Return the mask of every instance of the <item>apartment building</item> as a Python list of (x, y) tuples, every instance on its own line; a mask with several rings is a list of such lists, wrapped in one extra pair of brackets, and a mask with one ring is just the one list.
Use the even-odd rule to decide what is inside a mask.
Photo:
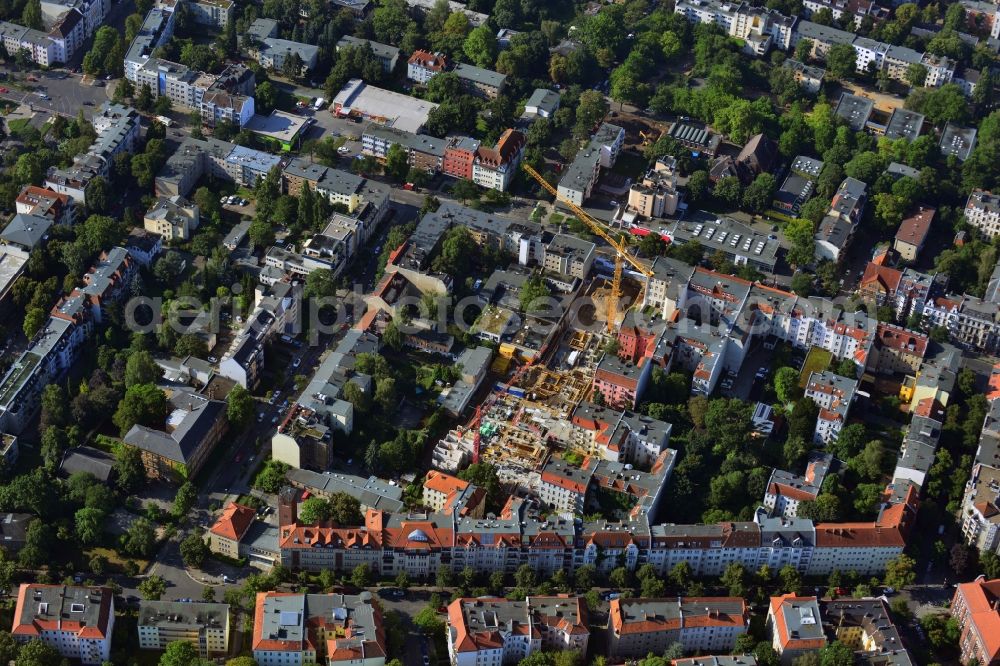
[(840, 431), (846, 423), (854, 396), (859, 382), (828, 371), (811, 373), (805, 388), (805, 396), (811, 399), (819, 405), (820, 410), (813, 438), (815, 444), (827, 444), (835, 440)]
[(442, 172), (450, 176), (468, 180), (472, 180), (475, 157), (480, 145), (478, 140), (468, 137), (452, 137), (446, 146), (442, 164)]
[(596, 461), (588, 459), (579, 467), (571, 464), (556, 456), (551, 456), (542, 469), (538, 493), (542, 503), (556, 511), (582, 515), (584, 509), (587, 492), (593, 477)]
[(501, 136), (493, 148), (477, 147), (473, 162), (472, 179), (477, 185), (499, 191), (506, 191), (516, 172), (526, 144), (526, 138), (521, 132), (508, 128)]
[(570, 419), (574, 429), (572, 436), (573, 445), (600, 457), (604, 460), (631, 464), (641, 469), (650, 469), (669, 445), (671, 429), (671, 424), (627, 410), (617, 410), (583, 401), (574, 410)]
[(869, 598), (857, 599), (845, 598), (824, 600), (820, 602), (824, 628), (828, 634), (848, 647), (867, 663), (897, 664), (899, 666), (907, 666), (916, 662), (904, 646), (901, 636), (889, 612), (888, 604), (884, 598)]
[[(295, 407), (282, 419), (276, 432), (272, 437), (272, 458), (288, 465), (293, 469), (313, 470), (322, 472), (328, 470), (333, 463), (336, 446), (332, 440), (333, 424), (329, 425), (314, 411), (300, 405)], [(345, 422), (344, 431), (349, 432), (353, 426), (353, 410), (349, 410), (341, 417)], [(370, 395), (372, 389), (367, 377), (354, 382)]]
[(203, 123), (210, 128), (223, 121), (234, 123), (241, 127), (248, 123), (255, 113), (253, 93), (255, 86), (255, 78), (252, 71), (240, 64), (229, 65), (220, 75), (212, 75), (192, 70), (182, 64), (152, 57), (136, 55), (142, 62), (135, 62), (133, 68), (126, 67), (126, 75), (139, 89), (147, 85), (154, 98), (165, 96), (169, 98), (172, 104), (199, 112)]
[(681, 196), (677, 188), (677, 171), (675, 158), (668, 156), (663, 156), (657, 160), (654, 166), (645, 173), (642, 179), (630, 187), (627, 205), (629, 209), (640, 215), (648, 218), (670, 216), (675, 214), (679, 205)]
[(410, 80), (420, 84), (425, 84), (434, 76), (446, 70), (447, 66), (447, 59), (442, 53), (432, 53), (418, 49), (412, 53), (407, 62), (407, 78)]
[(854, 28), (859, 27), (864, 17), (872, 14), (875, 6), (871, 0), (805, 0), (802, 7), (806, 13), (806, 18), (811, 18), (814, 13), (825, 9), (829, 9), (834, 20), (842, 23), (845, 16), (850, 20)]
[(829, 211), (820, 222), (815, 238), (817, 258), (838, 262), (852, 240), (854, 232), (864, 210), (867, 200), (867, 184), (847, 176), (842, 182), (832, 200)]
[(822, 68), (805, 64), (800, 61), (793, 59), (786, 59), (782, 66), (792, 71), (795, 80), (803, 90), (810, 94), (817, 94), (822, 87), (825, 76), (825, 70)]
[(958, 584), (951, 605), (951, 616), (957, 620), (962, 630), (959, 644), (962, 663), (994, 664), (1000, 661), (1000, 644), (997, 639), (1000, 634), (1000, 580), (987, 580), (982, 575), (972, 582)]
[(820, 611), (816, 597), (801, 597), (791, 593), (776, 597), (771, 597), (767, 619), (767, 625), (772, 637), (772, 646), (779, 656), (783, 666), (790, 664), (798, 657), (806, 653), (821, 649), (826, 646), (827, 641), (822, 625)]
[(1000, 305), (973, 296), (950, 294), (929, 300), (925, 305), (923, 311), (926, 319), (931, 325), (947, 328), (952, 341), (966, 348), (988, 352), (992, 352), (1000, 347)]
[(137, 628), (140, 649), (153, 650), (165, 650), (170, 643), (180, 641), (188, 642), (197, 649), (200, 656), (206, 658), (216, 655), (224, 655), (228, 652), (230, 623), (228, 604), (197, 601), (167, 601), (141, 600), (139, 610)]
[(578, 153), (574, 159), (564, 170), (558, 185), (558, 193), (579, 207), (591, 194), (602, 169), (609, 169), (613, 167), (624, 144), (625, 133), (623, 128), (607, 123), (602, 123), (585, 148)]
[(466, 91), (473, 95), (490, 100), (497, 98), (504, 89), (506, 84), (506, 75), (490, 70), (459, 62), (452, 71), (458, 78)]
[(26, 53), (34, 64), (45, 67), (56, 63), (57, 49), (56, 43), (46, 33), (4, 21), (0, 21), (0, 38), (7, 53), (14, 54), (22, 52)]
[(175, 15), (172, 6), (165, 6), (151, 8), (144, 18), (143, 24), (130, 45), (125, 57), (124, 67), (125, 77), (134, 83), (138, 81), (138, 72), (150, 59), (154, 50), (167, 42), (173, 34)]
[(286, 60), (297, 56), (301, 64), (301, 73), (312, 71), (316, 66), (319, 54), (319, 46), (273, 37), (264, 37), (249, 50), (249, 54), (264, 68), (277, 71), (283, 71)]
[(602, 395), (604, 403), (618, 408), (635, 409), (642, 394), (648, 382), (653, 363), (645, 359), (641, 359), (635, 363), (628, 361), (623, 361), (615, 355), (605, 354), (599, 362), (594, 375), (592, 389)]
[(85, 204), (87, 192), (95, 177), (101, 176), (106, 179), (110, 174), (113, 159), (116, 155), (133, 151), (138, 140), (140, 123), (138, 113), (132, 108), (106, 102), (99, 113), (94, 115), (93, 122), (97, 137), (86, 153), (75, 156), (73, 164), (65, 169), (54, 166), (50, 167), (46, 175), (45, 186), (58, 194), (66, 195), (75, 203)]
[(356, 595), (259, 592), (256, 599), (251, 647), (254, 660), (261, 666), (301, 666), (308, 663), (323, 663), (329, 666), (384, 666), (387, 646), (381, 612), (368, 591)]
[(936, 213), (936, 209), (920, 206), (918, 210), (906, 217), (901, 223), (894, 240), (894, 249), (899, 253), (901, 258), (906, 261), (915, 261), (923, 247), (929, 233), (932, 222)]
[(167, 160), (155, 179), (154, 188), (157, 195), (163, 197), (179, 196), (186, 197), (203, 176), (234, 183), (251, 189), (274, 168), (281, 168), (284, 163), (281, 157), (216, 139), (199, 139), (187, 138)]
[(383, 70), (387, 73), (391, 73), (395, 68), (399, 58), (399, 49), (393, 46), (376, 42), (370, 40), (357, 38), (349, 35), (344, 35), (339, 41), (335, 47), (338, 52), (346, 48), (369, 49), (382, 66)]
[(188, 3), (188, 9), (195, 23), (221, 29), (225, 29), (233, 17), (233, 11), (234, 3), (230, 0), (194, 0)]
[(146, 230), (160, 235), (168, 241), (175, 240), (190, 240), (191, 233), (198, 228), (200, 220), (199, 207), (178, 194), (170, 197), (158, 197), (156, 204), (144, 214), (143, 223)]
[(423, 505), (434, 511), (441, 511), (451, 495), (462, 492), (470, 486), (469, 482), (462, 480), (457, 477), (435, 470), (429, 470), (423, 484)]
[(79, 358), (82, 347), (93, 328), (92, 318), (81, 294), (77, 293), (54, 308), (46, 325), (30, 340), (27, 348), (10, 367), (0, 383), (0, 431), (19, 436), (38, 412), (42, 392), (45, 386), (54, 381), (59, 381)]
[(115, 619), (114, 594), (110, 588), (60, 585), (21, 584), (18, 593), (11, 633), (15, 641), (23, 644), (37, 639), (57, 651), (64, 658), (78, 660), (86, 666), (96, 666), (109, 661)]
[(777, 11), (753, 6), (745, 2), (735, 3), (728, 3), (717, 0), (683, 0), (675, 5), (674, 13), (683, 15), (689, 22), (719, 25), (726, 33), (744, 42), (744, 51), (752, 55), (764, 56), (772, 45), (785, 51), (790, 47), (796, 18), (783, 15)]
[(768, 482), (763, 502), (764, 506), (774, 515), (790, 518), (797, 517), (797, 512), (801, 503), (814, 501), (818, 495), (833, 462), (833, 455), (814, 451), (809, 457), (804, 474), (800, 475), (783, 470), (774, 469)]
[(559, 275), (583, 280), (589, 273), (592, 266), (596, 247), (594, 243), (583, 240), (577, 237), (563, 234), (553, 234), (551, 239), (545, 246), (541, 263), (545, 271)]
[(54, 29), (69, 13), (79, 13), (82, 18), (82, 23), (84, 39), (89, 38), (103, 23), (110, 10), (111, 3), (106, 0), (41, 0), (40, 5), (43, 25)]
[(192, 478), (196, 476), (218, 442), (228, 429), (226, 403), (203, 396), (184, 387), (166, 388), (169, 427), (156, 428), (135, 424), (122, 439), (125, 444), (139, 449), (148, 479), (175, 481)]
[(542, 651), (573, 651), (586, 655), (589, 638), (586, 604), (578, 597), (566, 595), (527, 597), (524, 601), (499, 598), (462, 598), (454, 600), (448, 607), (448, 649), (452, 664), (456, 666), (496, 666), (516, 663), (532, 654)]
[(75, 210), (68, 195), (58, 193), (50, 189), (29, 184), (24, 186), (15, 200), (15, 207), (18, 214), (29, 215), (46, 218), (56, 224), (72, 224), (75, 216)]
[(421, 134), (414, 134), (376, 123), (368, 123), (362, 132), (362, 152), (381, 160), (385, 160), (391, 147), (398, 144), (407, 154), (408, 163), (413, 167), (434, 174), (442, 169), (448, 143), (447, 140)]
[(737, 597), (680, 597), (675, 599), (640, 598), (611, 600), (608, 623), (607, 643), (608, 657), (615, 659), (640, 659), (649, 654), (661, 654), (675, 643), (681, 643), (685, 652), (721, 652), (731, 649), (738, 636), (746, 632), (749, 625), (750, 613), (745, 601)]
[(551, 514), (544, 520), (528, 514), (523, 503), (512, 502), (499, 516), (479, 519), (440, 514), (400, 515), (374, 510), (367, 511), (362, 528), (301, 525), (296, 522), (296, 494), (279, 499), (279, 551), (282, 564), (293, 569), (347, 571), (364, 562), (380, 575), (393, 576), (404, 570), (412, 577), (431, 577), (442, 563), (457, 573), (467, 566), (482, 572), (501, 570), (512, 574), (521, 564), (528, 564), (541, 574), (550, 575), (560, 568), (568, 572), (588, 563), (608, 572), (621, 561), (631, 569), (648, 562), (663, 576), (679, 562), (687, 562), (695, 576), (720, 576), (728, 564), (736, 562), (753, 571), (765, 564), (775, 569), (789, 564), (805, 575), (826, 575), (835, 570), (853, 570), (865, 576), (883, 572), (888, 562), (901, 553), (915, 520), (917, 487), (911, 485), (871, 523), (814, 523), (804, 519), (770, 518), (761, 510), (753, 521), (710, 525), (659, 525), (641, 510), (629, 522), (575, 522)]
[(648, 280), (647, 288), (644, 298), (644, 306), (650, 305), (658, 309), (665, 319), (669, 319), (678, 308), (678, 302), (682, 303), (686, 297), (687, 286), (695, 270), (691, 265), (664, 257), (656, 257), (651, 267), (653, 274)]
[(1000, 233), (1000, 197), (984, 190), (974, 189), (971, 193), (966, 204), (964, 214), (966, 222), (976, 228), (986, 236), (991, 238)]
[(316, 164), (310, 164), (308, 160), (300, 158), (293, 158), (282, 171), (282, 188), (287, 194), (297, 195), (306, 183), (317, 193), (325, 197), (331, 204), (343, 204), (350, 213), (354, 214), (363, 209), (365, 204), (371, 204), (376, 212), (374, 224), (378, 225), (388, 208), (389, 187), (354, 174)]

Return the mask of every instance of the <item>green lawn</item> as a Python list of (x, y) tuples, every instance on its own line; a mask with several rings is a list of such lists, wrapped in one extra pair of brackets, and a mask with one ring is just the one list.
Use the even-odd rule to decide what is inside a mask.
[(800, 376), (800, 387), (805, 387), (812, 372), (821, 372), (828, 369), (833, 359), (833, 353), (814, 347), (809, 352), (804, 362)]
[(24, 118), (18, 118), (7, 122), (8, 129), (11, 134), (17, 134), (24, 131), (30, 125), (30, 119)]

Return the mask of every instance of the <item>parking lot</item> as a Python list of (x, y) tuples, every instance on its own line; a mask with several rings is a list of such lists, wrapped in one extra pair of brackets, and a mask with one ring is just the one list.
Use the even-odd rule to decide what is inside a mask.
[(3, 83), (0, 87), (7, 92), (0, 91), (0, 97), (21, 104), (29, 105), (35, 110), (45, 110), (74, 118), (81, 108), (88, 117), (108, 99), (108, 90), (104, 81), (100, 81), (98, 86), (83, 82), (81, 75), (57, 71), (42, 72), (38, 71), (30, 75), (38, 81), (23, 80), (17, 83), (25, 89), (12, 87), (12, 82)]

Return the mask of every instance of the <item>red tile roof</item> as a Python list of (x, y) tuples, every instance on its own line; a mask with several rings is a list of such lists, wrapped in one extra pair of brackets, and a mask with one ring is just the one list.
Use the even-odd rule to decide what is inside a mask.
[(464, 490), (468, 487), (469, 483), (449, 474), (433, 470), (428, 471), (423, 487), (438, 492), (447, 496), (454, 492)]
[(936, 212), (935, 208), (927, 208), (921, 207), (917, 212), (902, 221), (895, 237), (896, 241), (904, 242), (919, 247), (922, 245), (928, 234), (931, 224)]
[(253, 522), (256, 514), (253, 508), (232, 502), (224, 509), (222, 514), (209, 531), (213, 534), (228, 539), (238, 541), (242, 538)]
[[(1000, 601), (1000, 580), (985, 581), (981, 578), (975, 581), (958, 585), (955, 595), (955, 600), (964, 599), (964, 605), (968, 613), (968, 621), (974, 628), (974, 632), (978, 637), (990, 663), (994, 663), (1000, 656), (1000, 610), (998, 610), (998, 601)], [(965, 633), (969, 627), (963, 627), (963, 643)]]

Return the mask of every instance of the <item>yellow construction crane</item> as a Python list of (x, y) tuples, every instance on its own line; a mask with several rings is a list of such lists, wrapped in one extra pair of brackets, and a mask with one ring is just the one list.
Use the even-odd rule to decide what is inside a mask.
[(651, 270), (628, 253), (624, 235), (616, 239), (607, 231), (603, 225), (575, 204), (564, 197), (534, 169), (526, 164), (522, 164), (522, 168), (531, 176), (547, 191), (569, 208), (588, 228), (611, 246), (616, 252), (615, 270), (613, 276), (611, 291), (607, 306), (607, 328), (609, 332), (613, 332), (617, 317), (617, 307), (620, 295), (623, 260), (627, 261), (639, 272), (648, 278), (654, 274)]

